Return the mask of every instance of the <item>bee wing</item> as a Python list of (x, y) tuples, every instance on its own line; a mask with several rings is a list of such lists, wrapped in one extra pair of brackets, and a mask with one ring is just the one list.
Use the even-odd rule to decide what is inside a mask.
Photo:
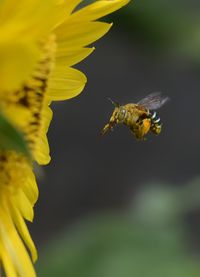
[(155, 92), (148, 95), (137, 103), (139, 105), (143, 106), (148, 109), (150, 110), (154, 110), (158, 109), (169, 101), (170, 98), (166, 96), (162, 96), (162, 93), (160, 92)]

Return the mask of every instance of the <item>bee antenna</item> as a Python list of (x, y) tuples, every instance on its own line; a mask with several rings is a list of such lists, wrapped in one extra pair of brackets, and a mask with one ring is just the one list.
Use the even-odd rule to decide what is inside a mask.
[(116, 107), (119, 107), (121, 105), (119, 103), (114, 101), (110, 98), (106, 98)]

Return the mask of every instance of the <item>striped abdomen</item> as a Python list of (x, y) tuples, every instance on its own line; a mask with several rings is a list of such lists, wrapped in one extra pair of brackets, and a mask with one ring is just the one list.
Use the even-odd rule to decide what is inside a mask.
[(158, 134), (161, 132), (162, 124), (160, 118), (155, 111), (149, 111), (149, 115), (151, 120), (151, 127), (150, 129), (153, 133)]

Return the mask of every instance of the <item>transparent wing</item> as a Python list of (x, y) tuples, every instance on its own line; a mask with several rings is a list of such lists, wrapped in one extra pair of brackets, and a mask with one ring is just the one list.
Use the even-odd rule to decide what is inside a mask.
[(150, 94), (138, 102), (137, 104), (142, 106), (150, 110), (154, 110), (158, 109), (169, 101), (170, 98), (166, 96), (163, 96), (161, 92), (155, 92)]

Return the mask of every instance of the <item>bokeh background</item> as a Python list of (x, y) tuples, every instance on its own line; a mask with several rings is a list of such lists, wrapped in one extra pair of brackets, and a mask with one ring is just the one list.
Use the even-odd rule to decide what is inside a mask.
[[(40, 197), (35, 209), (35, 220), (30, 229), (39, 250), (40, 258), (37, 266), (38, 276), (99, 277), (167, 277), (200, 276), (200, 168), (199, 144), (200, 138), (199, 118), (200, 92), (200, 5), (199, 1), (159, 0), (137, 0), (104, 20), (108, 22), (114, 21), (112, 29), (105, 37), (95, 44), (96, 50), (93, 54), (78, 66), (88, 77), (88, 82), (83, 93), (76, 98), (53, 106), (54, 116), (49, 132), (52, 160), (50, 165), (38, 171), (38, 178)], [(104, 137), (100, 137), (100, 131), (111, 115), (113, 108), (107, 96), (123, 104), (137, 101), (153, 91), (160, 91), (169, 96), (171, 101), (159, 111), (163, 126), (163, 132), (158, 136), (149, 135), (147, 141), (137, 142), (126, 127), (120, 126)]]

